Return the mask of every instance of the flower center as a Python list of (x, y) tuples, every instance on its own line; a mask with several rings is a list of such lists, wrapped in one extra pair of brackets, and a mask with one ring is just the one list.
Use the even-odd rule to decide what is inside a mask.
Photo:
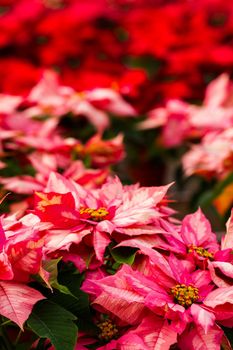
[(84, 208), (80, 208), (79, 213), (80, 211), (80, 214), (85, 216), (86, 213), (86, 218), (87, 218), (94, 221), (100, 221), (105, 220), (106, 216), (110, 213), (105, 209), (107, 208), (101, 207), (97, 209), (90, 208), (86, 208), (82, 207)]
[(190, 245), (188, 248), (188, 253), (191, 253), (195, 251), (199, 256), (210, 259), (213, 259), (214, 256), (213, 253), (210, 252), (202, 247), (198, 247), (193, 245)]
[(107, 342), (117, 337), (118, 335), (118, 330), (115, 324), (109, 319), (106, 320), (97, 324), (97, 326), (99, 329), (99, 336), (98, 334), (99, 339), (105, 342)]
[(173, 295), (176, 302), (184, 307), (188, 307), (192, 305), (194, 302), (198, 300), (199, 296), (198, 292), (198, 288), (197, 288), (192, 285), (179, 284), (171, 288), (171, 294)]

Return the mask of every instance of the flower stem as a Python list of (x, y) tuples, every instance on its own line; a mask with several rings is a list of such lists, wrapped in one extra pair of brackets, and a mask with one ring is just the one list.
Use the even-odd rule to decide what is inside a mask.
[(12, 322), (11, 320), (8, 320), (4, 321), (4, 322), (0, 324), (0, 327), (4, 326)]
[(21, 328), (18, 334), (14, 343), (14, 345), (15, 347), (18, 343), (22, 334), (22, 331)]

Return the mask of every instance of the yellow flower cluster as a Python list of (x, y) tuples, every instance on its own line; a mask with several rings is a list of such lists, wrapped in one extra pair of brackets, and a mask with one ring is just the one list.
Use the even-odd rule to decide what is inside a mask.
[(96, 221), (100, 221), (104, 220), (109, 213), (104, 207), (101, 207), (97, 209), (89, 208), (82, 208), (79, 210), (80, 214), (89, 214), (91, 220)]
[(194, 302), (198, 300), (199, 296), (198, 288), (197, 288), (192, 285), (179, 284), (171, 288), (171, 294), (173, 295), (176, 302), (184, 307), (188, 307), (192, 305)]
[(97, 324), (97, 325), (100, 330), (100, 332), (98, 336), (100, 340), (106, 341), (107, 342), (111, 340), (112, 339), (116, 338), (118, 334), (118, 330), (115, 324), (109, 319), (106, 320), (102, 322)]
[(192, 245), (190, 245), (188, 249), (188, 253), (190, 253), (194, 251), (200, 256), (210, 259), (213, 259), (213, 253), (212, 253), (200, 246), (199, 247)]

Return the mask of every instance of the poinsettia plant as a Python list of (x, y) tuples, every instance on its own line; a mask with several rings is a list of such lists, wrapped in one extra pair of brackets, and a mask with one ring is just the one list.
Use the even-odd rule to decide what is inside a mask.
[[(110, 0), (2, 0), (0, 6), (0, 185), (0, 350), (83, 350), (87, 349), (114, 350), (231, 350), (233, 346), (233, 217), (232, 204), (233, 162), (232, 151), (233, 131), (232, 84), (230, 76), (233, 61), (232, 38), (233, 7), (230, 1), (216, 0), (177, 1)], [(181, 198), (173, 188), (183, 188), (197, 176), (201, 179), (191, 200), (198, 209), (186, 213), (179, 208)], [(213, 205), (218, 211), (211, 213), (215, 220), (218, 212), (227, 223), (224, 232), (217, 234), (203, 211)], [(176, 183), (172, 183), (177, 168)]]
[(4, 349), (125, 349), (129, 347), (139, 349), (168, 349), (172, 346), (181, 349), (194, 349), (198, 346), (207, 349), (230, 348), (230, 329), (233, 325), (233, 213), (228, 222), (226, 234), (219, 244), (209, 222), (200, 209), (195, 213), (188, 215), (180, 222), (172, 218), (173, 211), (167, 207), (166, 198), (169, 186), (155, 187), (141, 187), (137, 185), (122, 185), (119, 179), (110, 177), (101, 187), (88, 189), (72, 180), (52, 172), (43, 191), (34, 193), (34, 201), (24, 214), (4, 214), (1, 218), (1, 273), (0, 278), (1, 296), (1, 341)]
[[(154, 150), (158, 146), (166, 149), (171, 163), (173, 163), (173, 176), (176, 176), (180, 189), (186, 187), (186, 192), (190, 192), (189, 197), (189, 202), (206, 208), (212, 206), (212, 211), (215, 211), (215, 217), (224, 217), (224, 221), (229, 216), (232, 205), (233, 198), (232, 193), (232, 134), (233, 120), (232, 97), (232, 82), (229, 75), (225, 73), (210, 82), (206, 89), (205, 94), (204, 101), (195, 104), (176, 99), (169, 99), (164, 106), (157, 107), (151, 111), (143, 122), (139, 123), (139, 130), (159, 129), (154, 135), (156, 140), (153, 146)], [(192, 189), (193, 183), (195, 184), (195, 190)]]

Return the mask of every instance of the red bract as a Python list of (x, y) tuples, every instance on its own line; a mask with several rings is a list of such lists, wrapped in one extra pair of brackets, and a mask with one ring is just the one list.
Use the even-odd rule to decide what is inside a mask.
[[(16, 3), (2, 3), (0, 46), (4, 53), (0, 75), (0, 84), (3, 90), (15, 93), (24, 92), (29, 90), (40, 68), (58, 68), (61, 73), (62, 79), (77, 89), (79, 85), (77, 76), (81, 76), (81, 90), (96, 87), (111, 87), (112, 83), (116, 83), (121, 87), (125, 76), (132, 71), (132, 67), (141, 68), (150, 73), (150, 79), (158, 85), (157, 89), (151, 89), (150, 81), (145, 75), (141, 83), (130, 81), (122, 87), (122, 93), (130, 96), (138, 107), (151, 107), (151, 102), (158, 96), (164, 100), (168, 97), (176, 98), (183, 97), (192, 97), (193, 90), (196, 96), (200, 98), (205, 84), (204, 81), (207, 76), (225, 71), (230, 71), (233, 57), (231, 45), (232, 21), (232, 5), (226, 1), (199, 1), (194, 2), (172, 1), (149, 1), (131, 1), (123, 2), (102, 0), (97, 3), (92, 0), (83, 3), (79, 1), (45, 1), (41, 2), (20, 0)], [(145, 103), (144, 96), (152, 93), (151, 99)], [(24, 79), (20, 78), (21, 71), (19, 67), (24, 69)], [(8, 66), (7, 60), (15, 63)], [(140, 102), (134, 99), (138, 95)], [(173, 80), (167, 83), (168, 78)], [(12, 74), (8, 74), (9, 69)]]
[[(27, 61), (23, 59), (13, 57), (11, 58), (2, 58), (0, 61), (1, 62), (0, 67), (1, 92), (17, 95), (21, 94), (26, 95), (30, 90), (37, 82), (40, 77), (42, 69), (34, 66), (32, 63)], [(14, 74), (9, 75), (9, 72), (13, 72), (14, 70)], [(23, 75), (24, 79), (21, 79)]]
[[(170, 7), (154, 8), (149, 7), (142, 9), (136, 9), (130, 12), (124, 20), (125, 20), (124, 26), (129, 34), (130, 40), (128, 50), (129, 53), (133, 55), (142, 55), (151, 54), (158, 58), (163, 58), (168, 52), (171, 47), (175, 44), (176, 40), (176, 34), (174, 30), (173, 24), (172, 13), (169, 8)], [(157, 40), (158, 33), (160, 33), (160, 40)], [(168, 22), (163, 20), (163, 16), (167, 18)], [(152, 20), (153, 17), (156, 20)]]

